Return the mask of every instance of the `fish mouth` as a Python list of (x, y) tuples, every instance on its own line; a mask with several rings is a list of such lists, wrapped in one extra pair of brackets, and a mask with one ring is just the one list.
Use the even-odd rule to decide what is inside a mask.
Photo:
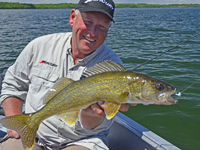
[(165, 101), (160, 103), (160, 105), (168, 105), (177, 104), (178, 102), (179, 101), (173, 98), (174, 97), (169, 96)]
[(159, 101), (161, 102), (155, 103), (158, 105), (168, 105), (177, 104), (178, 102), (179, 101), (170, 96), (176, 93), (178, 93), (178, 89), (174, 88), (176, 89), (171, 92), (166, 93), (162, 94), (161, 93), (158, 97), (158, 99), (163, 99)]

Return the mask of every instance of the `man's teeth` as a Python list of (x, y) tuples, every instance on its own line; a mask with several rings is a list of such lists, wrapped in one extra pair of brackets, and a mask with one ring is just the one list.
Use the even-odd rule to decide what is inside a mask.
[(91, 41), (89, 42), (94, 42), (95, 40), (89, 38), (85, 36), (84, 36), (86, 40)]

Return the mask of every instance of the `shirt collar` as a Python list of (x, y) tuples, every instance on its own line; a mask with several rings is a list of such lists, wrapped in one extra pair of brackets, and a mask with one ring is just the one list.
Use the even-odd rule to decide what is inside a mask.
[(85, 64), (86, 64), (96, 57), (96, 56), (104, 50), (105, 46), (104, 42), (99, 48), (97, 48), (94, 52), (87, 56), (83, 59), (84, 63)]
[[(81, 60), (78, 61), (78, 63), (82, 63), (86, 64), (92, 60), (94, 58), (100, 53), (102, 52), (105, 47), (105, 44), (104, 43), (92, 53)], [(72, 55), (71, 40), (69, 40), (70, 42), (70, 47), (69, 45), (66, 53)]]
[(69, 41), (68, 39), (66, 45), (67, 45), (67, 49), (66, 54), (71, 54), (72, 47), (71, 46), (72, 34)]

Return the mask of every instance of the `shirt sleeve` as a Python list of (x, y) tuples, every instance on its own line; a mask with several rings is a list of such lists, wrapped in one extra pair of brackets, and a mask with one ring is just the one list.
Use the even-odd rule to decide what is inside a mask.
[(28, 44), (18, 57), (13, 65), (9, 67), (5, 75), (5, 77), (2, 84), (2, 88), (0, 100), (1, 104), (6, 98), (11, 97), (16, 97), (22, 99), (24, 102), (28, 91), (29, 83), (30, 82), (28, 76), (29, 70), (31, 63), (32, 58), (31, 54), (32, 44)]

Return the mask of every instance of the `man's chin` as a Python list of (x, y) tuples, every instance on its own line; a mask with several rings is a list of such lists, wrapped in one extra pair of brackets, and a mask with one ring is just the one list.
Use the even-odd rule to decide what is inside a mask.
[(84, 55), (88, 55), (94, 52), (96, 49), (88, 47), (86, 47), (81, 50), (81, 51)]

